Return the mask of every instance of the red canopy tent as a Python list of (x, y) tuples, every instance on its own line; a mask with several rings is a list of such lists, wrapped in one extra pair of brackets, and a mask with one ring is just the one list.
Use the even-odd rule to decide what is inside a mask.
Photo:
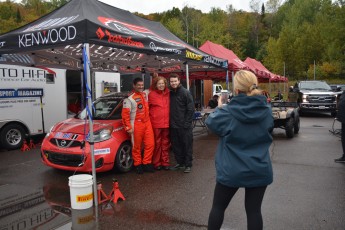
[(268, 82), (270, 81), (272, 77), (271, 76), (272, 73), (265, 68), (262, 63), (254, 59), (247, 57), (245, 61), (244, 61), (253, 73), (255, 73), (262, 83), (263, 82)]
[(203, 45), (199, 47), (200, 50), (211, 55), (228, 60), (228, 69), (231, 71), (237, 71), (243, 69), (249, 69), (247, 65), (237, 57), (237, 56), (233, 51), (226, 48), (221, 45), (213, 43), (209, 41), (206, 41)]
[(254, 72), (261, 81), (262, 82), (287, 82), (287, 78), (276, 74), (271, 73), (261, 62), (251, 58), (247, 57), (245, 61), (243, 62), (246, 63), (248, 67), (249, 65), (250, 70)]

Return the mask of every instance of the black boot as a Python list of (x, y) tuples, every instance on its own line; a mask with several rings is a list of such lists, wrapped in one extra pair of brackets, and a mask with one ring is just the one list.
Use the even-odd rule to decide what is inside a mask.
[(152, 164), (143, 164), (143, 170), (146, 172), (152, 172), (150, 173), (155, 172), (154, 168)]
[(144, 170), (143, 169), (143, 165), (141, 164), (135, 167), (136, 169), (137, 174), (143, 174)]

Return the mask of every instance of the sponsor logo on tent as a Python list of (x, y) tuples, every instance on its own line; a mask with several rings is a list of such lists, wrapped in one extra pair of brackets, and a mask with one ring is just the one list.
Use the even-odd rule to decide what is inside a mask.
[(165, 72), (171, 72), (179, 70), (181, 70), (181, 66), (180, 65), (177, 65), (173, 66), (162, 68), (162, 71)]
[(206, 56), (208, 57), (204, 57), (203, 61), (207, 63), (210, 63), (218, 66), (227, 67), (227, 62), (219, 59), (212, 56)]
[(150, 42), (149, 47), (150, 45), (150, 47), (154, 52), (161, 51), (165, 51), (174, 53), (179, 54), (183, 53), (182, 52), (182, 51), (175, 49), (167, 48), (156, 46), (157, 45), (153, 42)]
[(97, 35), (99, 39), (107, 38), (108, 42), (115, 43), (119, 44), (133, 47), (142, 48), (144, 47), (144, 44), (141, 42), (133, 40), (131, 36), (127, 37), (119, 35), (113, 34), (107, 30), (104, 31), (100, 28), (99, 27), (95, 34)]
[(201, 55), (196, 54), (188, 50), (186, 50), (186, 58), (187, 58), (200, 61), (201, 59), (202, 61), (203, 56)]
[(18, 35), (18, 47), (21, 48), (29, 47), (34, 46), (38, 46), (42, 44), (51, 44), (68, 41), (72, 40), (76, 38), (77, 32), (76, 28), (73, 26), (69, 26), (65, 27), (62, 27), (54, 29), (47, 30), (35, 32), (36, 33), (28, 33), (20, 35)]
[(98, 19), (101, 23), (110, 28), (122, 34), (127, 34), (133, 36), (138, 36), (148, 38), (157, 42), (162, 43), (169, 45), (183, 47), (188, 46), (188, 48), (192, 49), (194, 48), (184, 44), (180, 42), (166, 39), (166, 38), (161, 37), (149, 29), (148, 29), (144, 27), (131, 24), (119, 21), (113, 18), (108, 18), (99, 16)]
[(0, 42), (0, 50), (3, 46), (4, 47), (6, 42), (5, 41), (1, 41), (3, 42)]

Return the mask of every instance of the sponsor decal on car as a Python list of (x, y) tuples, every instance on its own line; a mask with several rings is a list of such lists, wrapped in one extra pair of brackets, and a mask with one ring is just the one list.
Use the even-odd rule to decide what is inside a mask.
[(53, 136), (56, 138), (71, 139), (75, 140), (78, 136), (77, 134), (70, 133), (66, 133), (58, 132)]
[(103, 149), (95, 149), (94, 151), (94, 155), (97, 155), (110, 154), (110, 148), (105, 148)]
[(124, 127), (122, 125), (121, 127), (114, 129), (113, 132), (116, 132), (124, 129)]

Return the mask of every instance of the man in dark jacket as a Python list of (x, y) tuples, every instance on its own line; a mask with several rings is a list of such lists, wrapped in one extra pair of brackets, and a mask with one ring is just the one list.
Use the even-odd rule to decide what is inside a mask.
[(342, 157), (335, 159), (335, 162), (340, 163), (345, 163), (345, 91), (343, 91), (342, 95), (341, 93), (340, 99), (338, 105), (337, 119), (341, 122), (341, 138), (343, 153)]
[(184, 172), (187, 173), (191, 172), (192, 162), (192, 149), (193, 141), (192, 124), (194, 113), (194, 104), (192, 96), (190, 92), (181, 85), (179, 75), (175, 74), (171, 74), (169, 77), (171, 89), (170, 94), (170, 134), (172, 150), (173, 150), (177, 164), (170, 169), (175, 170), (184, 169)]

